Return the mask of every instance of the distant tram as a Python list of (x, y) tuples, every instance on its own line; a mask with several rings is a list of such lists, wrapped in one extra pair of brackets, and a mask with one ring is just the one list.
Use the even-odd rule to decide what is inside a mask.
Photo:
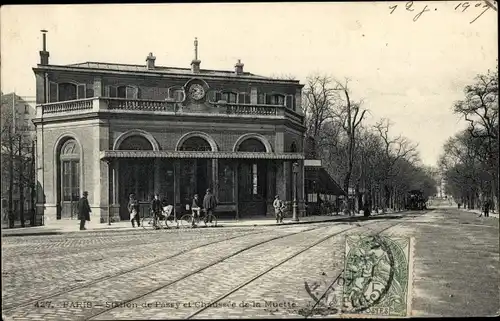
[(427, 201), (423, 194), (424, 193), (420, 190), (412, 190), (407, 193), (406, 208), (408, 210), (425, 210), (426, 208), (426, 201)]

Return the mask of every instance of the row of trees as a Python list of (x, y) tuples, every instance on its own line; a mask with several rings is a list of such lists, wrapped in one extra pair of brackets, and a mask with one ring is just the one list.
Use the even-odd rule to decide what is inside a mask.
[[(25, 214), (28, 209), (25, 205), (27, 199), (30, 204), (29, 208), (31, 211), (28, 218), (32, 226), (36, 222), (33, 218), (35, 205), (35, 151), (34, 140), (30, 128), (26, 126), (24, 122), (19, 121), (17, 105), (15, 93), (9, 95), (2, 95), (1, 118), (1, 162), (2, 184), (2, 221), (7, 216), (9, 223), (9, 227), (14, 227), (14, 222), (18, 217), (21, 222), (21, 226), (24, 227), (26, 218)], [(14, 202), (19, 203), (16, 207)], [(7, 204), (3, 204), (5, 200)]]
[(390, 131), (392, 123), (386, 119), (382, 119), (372, 126), (365, 124), (366, 116), (369, 111), (363, 107), (363, 101), (352, 100), (348, 78), (342, 83), (326, 75), (314, 75), (307, 78), (303, 93), (308, 142), (313, 157), (318, 157), (323, 160), (327, 169), (337, 181), (341, 181), (345, 191), (354, 190), (354, 202), (350, 202), (348, 210), (358, 210), (362, 208), (379, 209), (385, 211), (388, 207), (397, 210), (404, 208), (407, 192), (413, 189), (421, 189), (427, 197), (436, 193), (436, 170), (422, 165), (417, 152), (417, 146), (401, 135), (395, 137)]
[(499, 187), (498, 168), (499, 155), (498, 90), (498, 68), (495, 72), (489, 71), (485, 74), (481, 74), (476, 77), (473, 84), (464, 88), (464, 99), (458, 101), (453, 105), (454, 112), (462, 117), (467, 124), (467, 128), (448, 139), (444, 146), (444, 152), (439, 161), (440, 169), (446, 183), (445, 192), (451, 195), (465, 206), (471, 209), (477, 208), (487, 200), (498, 209), (498, 191)]

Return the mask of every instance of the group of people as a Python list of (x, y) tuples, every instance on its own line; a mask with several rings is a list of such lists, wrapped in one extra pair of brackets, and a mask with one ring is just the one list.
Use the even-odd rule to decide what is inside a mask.
[[(201, 216), (201, 211), (205, 212), (204, 222), (211, 220), (211, 216), (216, 208), (218, 204), (217, 200), (211, 189), (207, 189), (202, 203), (200, 203), (199, 195), (195, 194), (192, 199), (191, 208), (193, 216), (192, 224), (195, 225), (195, 221), (198, 221)], [(155, 227), (157, 227), (157, 220), (163, 218), (163, 213), (171, 213), (173, 206), (169, 204), (166, 198), (161, 201), (157, 192), (151, 202), (151, 209), (153, 213)], [(80, 221), (80, 230), (86, 230), (85, 225), (86, 221), (90, 221), (90, 217), (91, 209), (88, 200), (88, 192), (84, 190), (83, 194), (78, 203), (78, 217)], [(139, 202), (133, 192), (129, 196), (128, 209), (132, 226), (135, 228), (136, 222), (138, 227), (140, 227)], [(276, 195), (273, 205), (275, 211), (276, 223), (283, 223), (283, 212), (286, 207), (284, 202), (280, 199), (279, 195)], [(175, 216), (173, 220), (177, 220)]]
[[(192, 225), (194, 226), (196, 221), (200, 218), (202, 210), (205, 212), (205, 224), (208, 220), (212, 220), (210, 215), (213, 213), (218, 204), (215, 195), (213, 195), (211, 189), (207, 189), (202, 204), (200, 202), (198, 193), (194, 195), (192, 201), (191, 208), (193, 216)], [(164, 213), (168, 216), (172, 212), (173, 206), (169, 204), (166, 198), (161, 201), (159, 195), (157, 192), (150, 204), (153, 217), (153, 224), (156, 229), (158, 226), (158, 220), (164, 218)], [(130, 220), (132, 224), (132, 227), (135, 227), (135, 222), (137, 222), (137, 226), (140, 227), (139, 208), (139, 201), (136, 199), (135, 194), (131, 193), (129, 197), (128, 210), (130, 214)], [(174, 214), (174, 219), (176, 222), (175, 212)]]

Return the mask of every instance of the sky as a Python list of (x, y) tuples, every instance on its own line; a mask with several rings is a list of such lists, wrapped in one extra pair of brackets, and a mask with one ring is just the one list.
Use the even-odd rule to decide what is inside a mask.
[(64, 5), (13, 5), (1, 7), (1, 90), (5, 93), (15, 91), (22, 96), (35, 96), (35, 79), (32, 69), (39, 61), (39, 51), (42, 47), (41, 29), (47, 29), (47, 48), (50, 53), (50, 63), (61, 65), (89, 61), (142, 64), (150, 51), (156, 56), (156, 66), (189, 67), (194, 55), (193, 41), (196, 36), (199, 42), (198, 50), (201, 68), (231, 70), (239, 58), (245, 65), (244, 70), (261, 75), (292, 75), (303, 83), (308, 75), (320, 73), (342, 80), (348, 77), (352, 98), (364, 100), (363, 107), (371, 111), (366, 120), (367, 126), (387, 117), (393, 124), (390, 132), (393, 136), (402, 135), (419, 144), (418, 149), (424, 164), (435, 166), (446, 139), (465, 127), (465, 122), (452, 113), (453, 102), (463, 98), (463, 87), (472, 82), (476, 75), (495, 68), (498, 55), (497, 12), (490, 8), (473, 22), (485, 9), (485, 1), (475, 1), (457, 8), (461, 1), (412, 1), (403, 2), (286, 3), (132, 4)]

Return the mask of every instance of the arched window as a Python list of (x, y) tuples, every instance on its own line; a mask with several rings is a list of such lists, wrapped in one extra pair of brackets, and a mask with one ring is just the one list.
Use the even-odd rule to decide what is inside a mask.
[(204, 138), (200, 137), (191, 137), (182, 143), (182, 144), (180, 148), (181, 151), (212, 151), (212, 149), (210, 145)]
[(61, 184), (62, 201), (78, 201), (80, 194), (80, 150), (77, 142), (73, 139), (68, 139), (63, 145), (60, 152)]
[(118, 149), (121, 150), (153, 150), (153, 146), (152, 145), (148, 139), (140, 135), (135, 135), (126, 138), (121, 142)]
[(263, 143), (259, 140), (255, 138), (249, 138), (245, 140), (239, 145), (238, 151), (249, 152), (266, 152), (266, 148)]

